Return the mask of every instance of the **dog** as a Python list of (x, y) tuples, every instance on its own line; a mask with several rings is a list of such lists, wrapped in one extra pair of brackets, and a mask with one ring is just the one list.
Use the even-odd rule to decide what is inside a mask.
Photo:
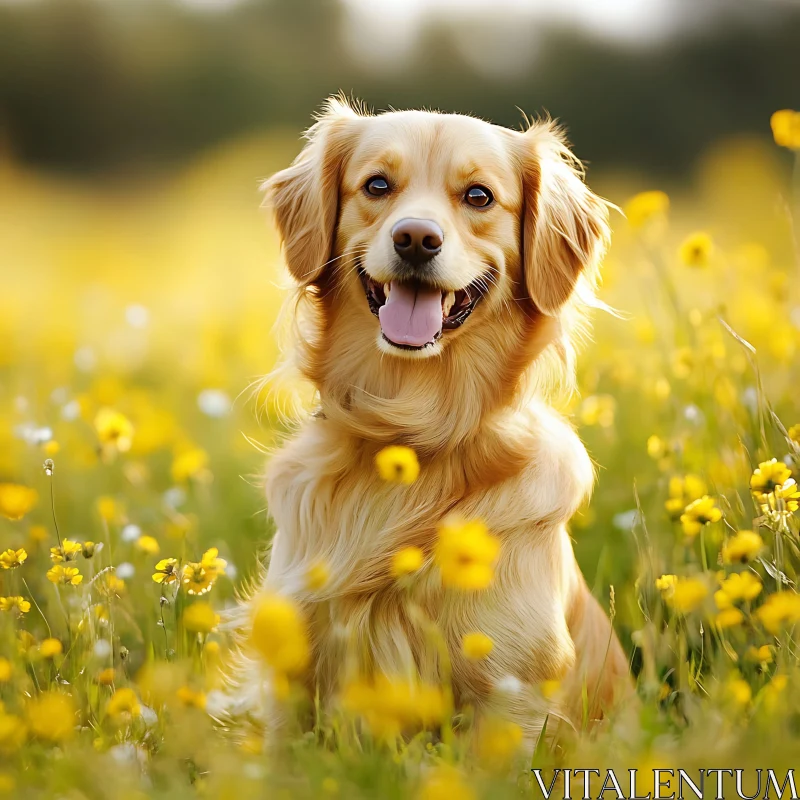
[[(341, 689), (342, 664), (356, 652), (358, 670), (371, 675), (413, 675), (429, 684), (442, 681), (442, 661), (409, 610), (409, 599), (435, 623), (448, 648), (455, 705), (474, 709), (477, 720), (497, 714), (516, 722), (534, 742), (549, 715), (576, 727), (604, 715), (629, 679), (629, 665), (608, 617), (588, 589), (573, 552), (566, 524), (588, 496), (594, 483), (593, 465), (573, 427), (547, 403), (554, 386), (572, 382), (575, 347), (583, 335), (609, 233), (607, 203), (591, 192), (557, 125), (546, 119), (517, 132), (472, 117), (424, 111), (393, 111), (374, 115), (342, 97), (330, 99), (306, 135), (306, 145), (292, 165), (270, 178), (264, 186), (283, 244), (286, 265), (295, 281), (293, 363), (317, 390), (319, 407), (269, 462), (265, 492), (277, 529), (262, 590), (290, 595), (305, 611), (313, 647), (307, 687), (329, 706)], [(431, 560), (439, 522), (452, 516), (482, 520), (501, 544), (492, 582), (486, 591), (460, 592), (443, 587)], [(231, 665), (228, 691), (235, 707), (270, 726), (270, 691), (258, 662), (243, 648)], [(385, 483), (375, 471), (375, 454), (391, 443), (414, 449), (421, 472), (412, 485)], [(400, 587), (390, 571), (393, 554), (409, 546), (421, 548), (427, 558), (411, 589)], [(477, 630), (495, 643), (487, 659), (472, 662), (462, 651), (462, 637)], [(327, 565), (330, 577), (323, 587), (309, 588), (304, 577), (317, 562)], [(236, 612), (243, 630), (252, 616), (252, 598)], [(546, 698), (539, 687), (557, 680), (560, 691)]]

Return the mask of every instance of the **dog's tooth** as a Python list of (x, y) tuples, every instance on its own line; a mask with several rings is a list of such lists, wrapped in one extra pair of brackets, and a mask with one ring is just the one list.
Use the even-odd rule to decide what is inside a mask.
[(449, 315), (450, 310), (455, 302), (455, 293), (451, 291), (444, 296), (443, 305), (443, 314), (445, 317)]

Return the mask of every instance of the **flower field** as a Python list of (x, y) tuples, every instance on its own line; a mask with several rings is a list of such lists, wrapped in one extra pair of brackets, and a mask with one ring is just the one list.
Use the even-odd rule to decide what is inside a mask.
[[(224, 614), (253, 577), (272, 532), (258, 480), (265, 460), (288, 430), (282, 413), (295, 395), (314, 402), (306, 386), (257, 387), (278, 358), (285, 284), (276, 237), (258, 206), (257, 180), (289, 162), (297, 144), (279, 133), (234, 142), (161, 182), (130, 177), (89, 184), (32, 172), (0, 160), (0, 793), (11, 798), (406, 798), (539, 797), (530, 766), (597, 768), (769, 768), (786, 773), (800, 748), (800, 592), (800, 279), (800, 114), (786, 111), (772, 116), (772, 138), (722, 140), (679, 182), (661, 186), (640, 175), (590, 173), (591, 186), (619, 206), (600, 299), (612, 309), (595, 312), (593, 340), (579, 357), (579, 394), (552, 399), (573, 420), (599, 470), (594, 498), (571, 523), (576, 552), (590, 587), (613, 618), (635, 674), (640, 706), (524, 750), (519, 728), (499, 718), (473, 731), (469, 709), (453, 710), (448, 686), (417, 685), (389, 677), (345, 682), (337, 708), (321, 712), (299, 689), (310, 652), (304, 619), (288, 600), (267, 596), (257, 605), (248, 640), (291, 721), (268, 745), (252, 725), (230, 726), (220, 675), (232, 639)], [(449, 591), (479, 591), (490, 585), (499, 542), (480, 520), (443, 520), (432, 557)], [(386, 481), (426, 480), (412, 451), (397, 446), (382, 452), (375, 467)], [(410, 547), (386, 566), (401, 584), (410, 586), (427, 555)], [(492, 641), (477, 630), (462, 642), (466, 656), (478, 662), (491, 657)], [(311, 587), (330, 577), (322, 562), (306, 576)], [(550, 681), (538, 690), (552, 698), (561, 687)], [(755, 797), (755, 771), (742, 789)], [(512, 675), (496, 691), (516, 691)], [(724, 796), (735, 796), (731, 774)]]

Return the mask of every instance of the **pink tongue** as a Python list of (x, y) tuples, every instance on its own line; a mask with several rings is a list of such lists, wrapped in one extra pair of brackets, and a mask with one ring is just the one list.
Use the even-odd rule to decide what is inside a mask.
[(383, 334), (393, 343), (415, 346), (421, 346), (433, 341), (442, 328), (442, 294), (440, 290), (409, 287), (394, 281), (390, 284), (390, 291), (387, 301), (379, 310), (379, 319)]

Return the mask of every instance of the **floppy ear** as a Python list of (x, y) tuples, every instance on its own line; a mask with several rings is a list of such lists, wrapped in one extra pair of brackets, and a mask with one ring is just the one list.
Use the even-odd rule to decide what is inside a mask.
[(609, 239), (608, 214), (606, 203), (589, 190), (583, 181), (580, 163), (569, 150), (557, 129), (551, 123), (540, 123), (521, 135), (523, 148), (523, 189), (524, 201), (522, 239), (524, 278), (529, 295), (539, 310), (545, 314), (554, 316), (569, 298), (582, 273), (593, 281)]
[(291, 274), (301, 285), (310, 285), (318, 280), (331, 256), (338, 217), (340, 175), (350, 147), (349, 129), (358, 115), (346, 102), (339, 98), (330, 98), (325, 104), (322, 114), (306, 133), (307, 144), (292, 164), (266, 181), (263, 186), (266, 204), (272, 209), (283, 244), (286, 263)]

